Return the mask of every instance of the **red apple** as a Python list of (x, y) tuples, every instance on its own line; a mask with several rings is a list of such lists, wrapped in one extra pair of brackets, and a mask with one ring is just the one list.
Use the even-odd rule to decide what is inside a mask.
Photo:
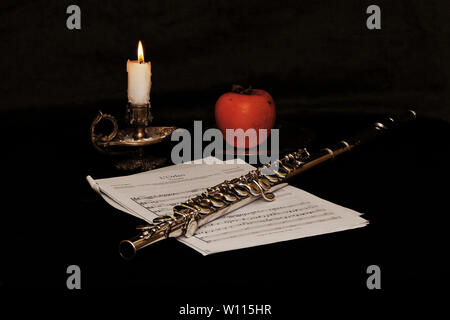
[[(273, 99), (267, 91), (259, 89), (254, 89), (250, 88), (246, 89), (240, 86), (233, 86), (233, 90), (220, 96), (215, 105), (215, 118), (217, 126), (222, 132), (223, 136), (230, 145), (240, 148), (251, 148), (257, 146), (265, 140), (263, 135), (260, 140), (260, 129), (267, 129), (267, 138), (270, 134), (270, 130), (274, 127), (276, 116), (275, 104)], [(251, 141), (247, 136), (245, 139), (245, 145), (242, 143), (243, 139), (238, 139), (234, 137), (226, 137), (226, 129), (242, 129), (245, 133), (246, 129), (255, 129), (257, 133), (257, 141)]]

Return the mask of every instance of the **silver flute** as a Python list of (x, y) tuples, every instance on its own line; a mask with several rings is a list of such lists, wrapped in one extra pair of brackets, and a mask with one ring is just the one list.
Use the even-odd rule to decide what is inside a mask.
[(193, 236), (199, 227), (228, 213), (261, 198), (267, 201), (272, 201), (276, 198), (273, 192), (283, 187), (289, 179), (305, 171), (351, 150), (357, 146), (400, 124), (416, 118), (416, 113), (410, 109), (409, 111), (397, 117), (388, 117), (385, 121), (377, 122), (368, 130), (353, 138), (338, 142), (335, 146), (324, 148), (315, 153), (310, 153), (305, 147), (289, 154), (271, 164), (267, 164), (244, 175), (209, 188), (204, 192), (178, 205), (173, 208), (173, 216), (160, 216), (154, 219), (151, 224), (137, 226), (138, 235), (128, 240), (121, 241), (119, 247), (120, 255), (125, 259), (130, 259), (135, 256), (137, 251), (149, 245), (166, 238), (184, 236), (189, 237)]

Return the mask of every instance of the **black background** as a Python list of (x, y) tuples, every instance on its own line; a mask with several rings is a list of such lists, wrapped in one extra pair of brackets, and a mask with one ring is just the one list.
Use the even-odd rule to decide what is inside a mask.
[[(447, 190), (438, 184), (445, 181), (449, 130), (449, 4), (445, 1), (377, 1), (382, 13), (382, 30), (366, 29), (366, 8), (372, 1), (345, 1), (129, 1), (76, 1), (81, 8), (81, 30), (68, 30), (66, 8), (73, 2), (21, 1), (1, 4), (0, 22), (2, 83), (1, 88), (3, 197), (0, 289), (20, 295), (31, 288), (53, 292), (69, 297), (94, 293), (122, 295), (146, 301), (148, 312), (166, 310), (168, 319), (175, 317), (179, 306), (186, 303), (272, 303), (278, 316), (291, 314), (306, 297), (359, 297), (366, 301), (410, 295), (424, 296), (443, 285), (447, 264), (443, 263), (446, 234), (442, 229), (448, 209), (443, 205)], [(189, 127), (194, 120), (203, 120), (206, 127), (214, 125), (214, 102), (236, 82), (268, 90), (275, 99), (282, 146), (287, 150), (307, 144), (318, 144), (333, 141), (368, 125), (380, 116), (413, 108), (420, 114), (417, 122), (347, 157), (297, 179), (294, 184), (321, 197), (364, 213), (372, 224), (362, 229), (229, 252), (204, 257), (175, 241), (169, 240), (147, 249), (132, 262), (121, 261), (116, 251), (118, 241), (131, 235), (138, 221), (111, 208), (92, 191), (84, 179), (89, 174), (96, 178), (122, 174), (113, 170), (109, 160), (99, 156), (89, 143), (89, 126), (99, 108), (121, 115), (126, 101), (126, 59), (135, 59), (138, 39), (143, 41), (146, 59), (152, 62), (152, 105), (156, 123)], [(72, 264), (80, 265), (82, 272), (82, 290), (76, 294), (66, 289), (66, 267)], [(382, 290), (375, 292), (366, 289), (366, 267), (372, 264), (380, 265), (382, 272)]]

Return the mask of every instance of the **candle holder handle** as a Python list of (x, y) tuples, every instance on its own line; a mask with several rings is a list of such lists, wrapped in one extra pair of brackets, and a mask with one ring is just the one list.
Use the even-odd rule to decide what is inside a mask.
[[(118, 123), (115, 117), (109, 114), (104, 114), (100, 109), (98, 114), (91, 124), (90, 131), (91, 141), (94, 147), (99, 151), (103, 153), (109, 153), (103, 146), (109, 142), (115, 139), (119, 131), (118, 127)], [(102, 133), (96, 133), (96, 129), (100, 122), (105, 120), (109, 121), (113, 127), (112, 132), (106, 135)]]

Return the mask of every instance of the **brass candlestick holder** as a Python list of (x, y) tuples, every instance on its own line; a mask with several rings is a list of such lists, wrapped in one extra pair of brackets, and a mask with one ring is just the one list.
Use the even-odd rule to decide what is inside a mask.
[[(128, 103), (126, 109), (125, 121), (130, 127), (119, 129), (119, 125), (117, 119), (113, 116), (99, 111), (99, 113), (92, 123), (90, 130), (91, 141), (94, 147), (102, 153), (114, 156), (123, 156), (115, 162), (115, 168), (128, 171), (144, 171), (153, 169), (163, 164), (166, 159), (152, 155), (146, 154), (146, 147), (162, 142), (168, 138), (177, 127), (171, 126), (149, 126), (153, 119), (150, 103), (143, 105), (139, 105)], [(112, 123), (112, 128), (109, 134), (98, 132), (99, 124), (105, 121)]]

